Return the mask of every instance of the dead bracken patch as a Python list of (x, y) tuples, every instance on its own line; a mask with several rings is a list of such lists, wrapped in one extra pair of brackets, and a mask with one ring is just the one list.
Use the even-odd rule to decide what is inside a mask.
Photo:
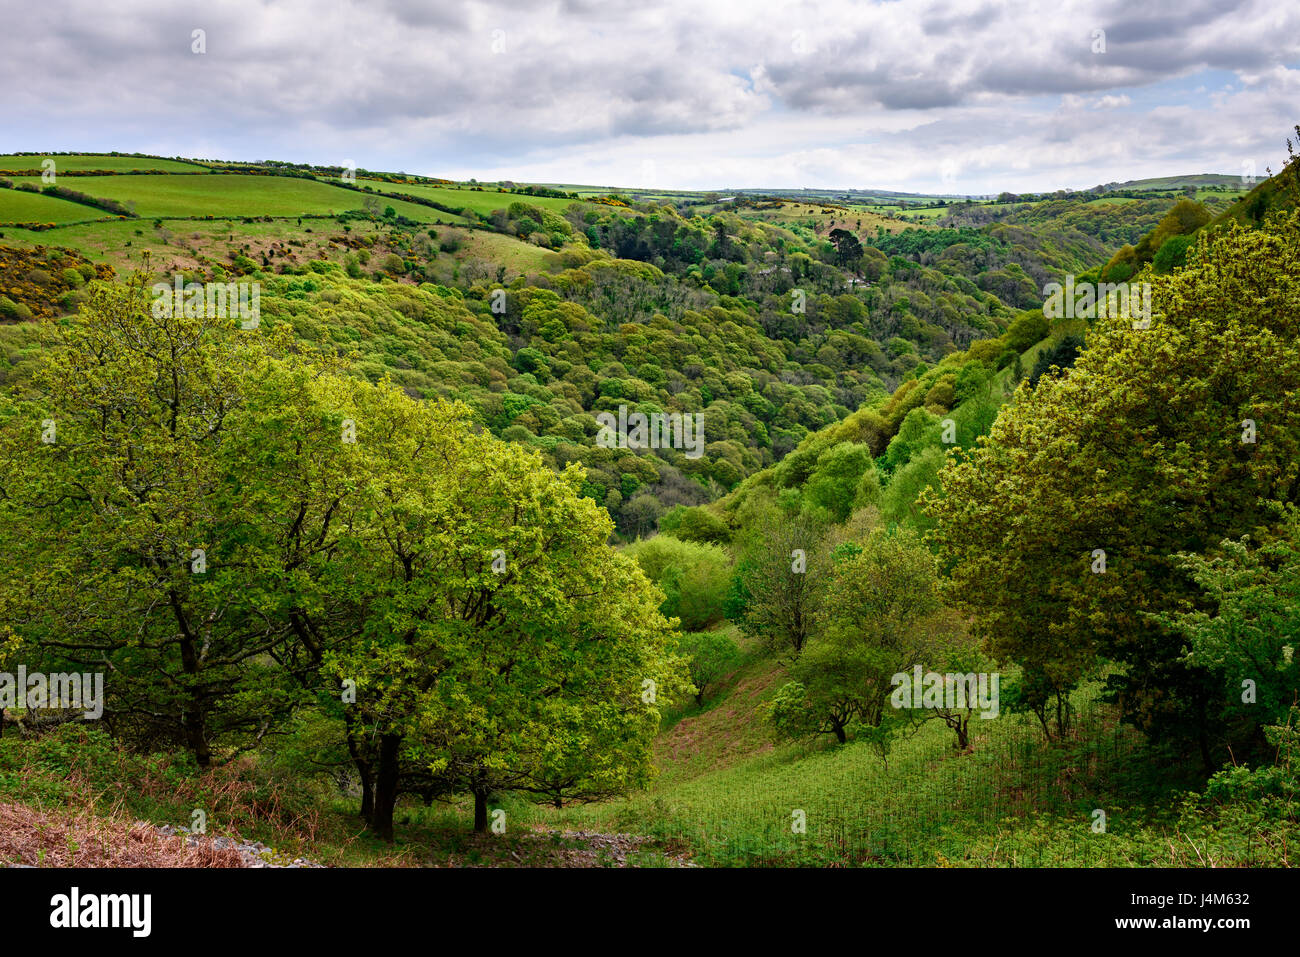
[(244, 866), (241, 856), (234, 848), (215, 848), (210, 838), (187, 844), (183, 838), (164, 835), (149, 825), (90, 815), (64, 815), (10, 803), (0, 805), (0, 866), (67, 867), (160, 867), (223, 868)]

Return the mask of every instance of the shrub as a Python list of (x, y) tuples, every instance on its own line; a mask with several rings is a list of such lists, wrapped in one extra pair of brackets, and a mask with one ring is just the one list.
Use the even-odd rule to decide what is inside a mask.
[(678, 650), (689, 659), (688, 669), (691, 680), (695, 687), (695, 699), (697, 704), (701, 704), (708, 689), (737, 667), (741, 659), (741, 651), (734, 640), (721, 632), (690, 632), (682, 635), (678, 642)]
[(666, 597), (660, 609), (666, 616), (679, 618), (683, 629), (694, 631), (702, 630), (722, 620), (724, 603), (730, 583), (730, 561), (724, 549), (715, 545), (684, 541), (668, 536), (662, 535), (630, 545), (626, 552), (638, 561), (646, 575), (662, 589)]

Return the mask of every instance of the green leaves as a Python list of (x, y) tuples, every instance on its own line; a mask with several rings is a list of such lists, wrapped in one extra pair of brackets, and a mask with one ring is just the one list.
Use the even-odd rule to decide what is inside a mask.
[[(347, 720), (350, 751), (365, 779), (373, 763), (386, 783), (387, 829), (398, 789), (522, 789), (554, 799), (612, 793), (646, 782), (659, 709), (690, 689), (653, 588), (631, 559), (613, 552), (609, 515), (579, 493), (585, 476), (576, 464), (558, 475), (536, 454), (474, 430), (464, 404), (416, 401), (396, 386), (342, 375), (335, 364), (289, 352), (288, 325), (271, 335), (214, 319), (154, 316), (141, 284), (96, 286), (82, 315), (66, 329), (52, 329), (34, 395), (0, 405), (1, 553), (12, 573), (0, 588), (0, 609), (38, 656), (109, 668), (109, 709), (118, 733), (184, 745), (203, 766), (279, 726), (293, 709), (315, 705)], [(356, 692), (341, 703), (337, 681)], [(41, 441), (49, 421), (55, 441)]]
[[(942, 472), (943, 495), (928, 494), (928, 510), (939, 522), (934, 538), (957, 597), (996, 656), (1020, 662), (1045, 694), (1062, 695), (1103, 656), (1128, 666), (1114, 684), (1123, 692), (1127, 715), (1148, 727), (1210, 732), (1193, 702), (1207, 694), (1222, 695), (1220, 683), (1181, 659), (1181, 639), (1149, 621), (1146, 613), (1181, 612), (1201, 600), (1200, 590), (1178, 565), (1177, 552), (1202, 553), (1222, 540), (1276, 524), (1278, 503), (1295, 501), (1300, 487), (1300, 347), (1300, 267), (1293, 253), (1300, 228), (1294, 217), (1259, 231), (1233, 230), (1208, 236), (1193, 265), (1171, 276), (1152, 277), (1154, 312), (1150, 329), (1135, 329), (1130, 319), (1114, 316), (1099, 320), (1070, 372), (1042, 379), (1032, 392), (1023, 387), (978, 449)], [(1105, 573), (1094, 573), (1089, 556), (1098, 548), (1108, 555)], [(1258, 424), (1258, 441), (1243, 442), (1245, 420)]]

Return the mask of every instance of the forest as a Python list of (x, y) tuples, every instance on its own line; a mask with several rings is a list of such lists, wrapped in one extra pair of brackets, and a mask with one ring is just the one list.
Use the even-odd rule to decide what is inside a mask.
[[(102, 715), (17, 687), (0, 716), (0, 861), (114, 865), (121, 835), (146, 825), (162, 856), (180, 828), (217, 860), (256, 840), (256, 856), (354, 867), (455, 863), (668, 866), (1217, 866), (1285, 864), (1299, 834), (1300, 602), (1300, 259), (1300, 160), (1238, 192), (1171, 186), (947, 204), (919, 226), (851, 202), (774, 194), (737, 202), (706, 193), (661, 197), (280, 163), (226, 164), (132, 153), (0, 156), (0, 673), (102, 675)], [(1150, 316), (1052, 310), (1046, 300), (1067, 288), (1122, 282), (1146, 290)], [(169, 290), (195, 290), (194, 307), (157, 308)], [(73, 185), (41, 187), (45, 158)], [(652, 443), (627, 432), (637, 420), (661, 429)], [(231, 311), (209, 307), (216, 286), (230, 290)]]

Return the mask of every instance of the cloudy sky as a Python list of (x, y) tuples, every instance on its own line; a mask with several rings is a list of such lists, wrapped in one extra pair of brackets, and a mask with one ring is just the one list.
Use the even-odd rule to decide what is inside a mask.
[(0, 150), (116, 150), (227, 159), (281, 159), (469, 178), (672, 188), (848, 187), (964, 193), (1075, 188), (1154, 175), (1277, 169), (1285, 157), (1284, 138), (1300, 120), (1300, 4), (1292, 0), (1106, 0), (933, 0), (774, 2), (763, 0), (565, 0), (531, 3), (424, 0), (42, 0), (6, 17), (0, 36), (0, 83), (5, 91)]

